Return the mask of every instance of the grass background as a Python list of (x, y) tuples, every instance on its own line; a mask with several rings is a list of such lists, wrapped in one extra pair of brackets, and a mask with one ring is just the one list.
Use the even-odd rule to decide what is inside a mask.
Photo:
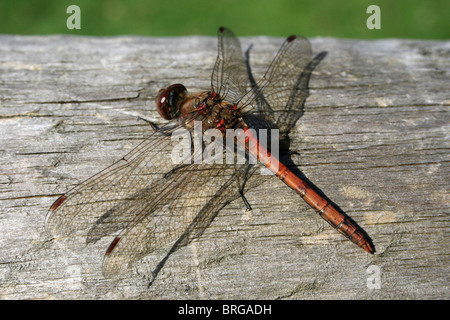
[[(450, 34), (450, 0), (279, 0), (216, 0), (210, 1), (202, 0), (67, 0), (0, 0), (0, 33), (30, 35), (42, 34), (111, 35), (177, 36), (186, 35), (216, 35), (218, 27), (223, 25), (232, 29), (238, 36), (267, 35), (283, 37), (295, 33), (309, 37), (325, 36), (368, 39), (389, 38), (448, 39)], [(381, 30), (369, 30), (366, 26), (366, 21), (369, 16), (366, 12), (367, 6), (374, 4), (381, 8)], [(67, 6), (77, 4), (81, 10), (81, 30), (69, 30), (66, 26), (66, 21), (70, 14), (66, 13)]]

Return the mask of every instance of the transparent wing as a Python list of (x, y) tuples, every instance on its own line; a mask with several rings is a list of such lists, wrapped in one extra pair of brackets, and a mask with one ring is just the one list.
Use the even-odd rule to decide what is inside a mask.
[(173, 163), (171, 159), (171, 139), (169, 133), (179, 127), (170, 123), (154, 133), (117, 162), (88, 179), (69, 191), (58, 199), (51, 207), (47, 215), (45, 225), (46, 231), (54, 235), (68, 235), (75, 231), (86, 229), (106, 212), (128, 197), (147, 187), (173, 168)]
[(168, 252), (176, 244), (176, 249), (187, 244), (193, 239), (201, 235), (217, 214), (226, 204), (240, 196), (239, 190), (236, 184), (236, 176), (242, 171), (236, 171), (234, 166), (213, 164), (211, 165), (198, 165), (181, 168), (169, 179), (163, 182), (159, 181), (152, 186), (138, 194), (129, 205), (117, 208), (118, 217), (109, 217), (102, 221), (103, 225), (116, 224), (115, 219), (119, 218), (127, 225), (111, 244), (104, 259), (103, 271), (104, 277), (113, 277), (124, 272), (137, 261), (158, 248), (166, 248)]
[(324, 51), (311, 61), (312, 52), (310, 43), (306, 38), (299, 36), (291, 36), (286, 39), (263, 77), (257, 84), (253, 83), (252, 90), (250, 91), (239, 100), (238, 106), (245, 109), (246, 112), (256, 112), (264, 115), (265, 118), (276, 125), (280, 130), (280, 138), (283, 139), (283, 135), (288, 133), (292, 127), (301, 115), (303, 105), (308, 95), (308, 85), (311, 74), (314, 69), (320, 61), (325, 55)]
[(243, 96), (247, 93), (249, 81), (245, 61), (239, 41), (236, 37), (233, 32), (226, 28), (220, 27), (218, 33), (218, 54), (211, 79), (212, 90), (231, 103), (235, 103)]
[[(105, 256), (103, 270), (105, 277), (111, 277), (123, 272), (135, 262), (155, 249), (177, 244), (177, 248), (185, 245), (203, 233), (217, 214), (226, 204), (240, 196), (240, 190), (236, 182), (245, 179), (247, 165), (211, 164), (174, 165), (170, 158), (172, 151), (172, 141), (168, 133), (173, 132), (176, 127), (169, 125), (156, 132), (116, 163), (88, 179), (59, 198), (50, 208), (46, 221), (46, 231), (56, 235), (66, 235), (78, 230), (87, 230), (87, 242), (92, 243), (107, 235), (119, 233), (109, 247)], [(199, 153), (203, 153), (204, 148), (189, 156), (194, 159)]]

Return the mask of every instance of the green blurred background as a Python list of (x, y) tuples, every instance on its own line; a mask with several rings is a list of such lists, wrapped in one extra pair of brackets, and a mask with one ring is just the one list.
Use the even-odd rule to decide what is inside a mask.
[[(117, 35), (174, 36), (189, 35), (215, 35), (218, 27), (222, 25), (230, 27), (238, 36), (267, 35), (284, 37), (293, 33), (301, 34), (309, 37), (324, 36), (373, 39), (378, 38), (401, 38), (448, 39), (450, 34), (450, 0), (308, 0), (217, 0), (213, 1), (199, 0), (128, 0), (0, 0), (0, 34), (57, 34), (100, 35), (104, 36)], [(366, 26), (366, 21), (369, 16), (366, 12), (367, 6), (374, 4), (381, 8), (381, 30), (369, 30)], [(67, 6), (77, 4), (81, 10), (81, 30), (69, 30), (66, 26), (66, 21), (70, 14), (66, 13)]]

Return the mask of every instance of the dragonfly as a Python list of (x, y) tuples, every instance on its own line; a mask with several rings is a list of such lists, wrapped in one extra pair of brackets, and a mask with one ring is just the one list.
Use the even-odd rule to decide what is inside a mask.
[[(115, 277), (128, 271), (137, 262), (157, 249), (166, 248), (168, 253), (155, 270), (154, 275), (161, 269), (170, 254), (201, 236), (221, 210), (234, 199), (242, 198), (247, 207), (251, 209), (244, 192), (268, 180), (268, 176), (256, 175), (257, 168), (264, 166), (294, 191), (334, 228), (368, 253), (374, 253), (374, 248), (369, 237), (353, 220), (336, 208), (334, 204), (315, 190), (308, 181), (295, 174), (263, 143), (254, 129), (263, 128), (278, 128), (280, 144), (287, 140), (289, 132), (302, 113), (302, 107), (308, 95), (308, 83), (313, 70), (327, 53), (322, 52), (313, 58), (310, 42), (302, 36), (290, 36), (284, 42), (260, 81), (255, 82), (249, 63), (248, 50), (244, 56), (238, 39), (231, 30), (221, 26), (218, 32), (218, 54), (212, 73), (210, 90), (196, 93), (189, 93), (184, 85), (177, 83), (160, 90), (155, 100), (158, 113), (169, 122), (160, 126), (151, 123), (152, 131), (148, 137), (120, 160), (86, 180), (58, 198), (51, 206), (46, 217), (45, 230), (54, 237), (71, 235), (75, 232), (86, 232), (86, 243), (94, 243), (106, 236), (114, 237), (104, 256), (102, 272), (106, 278)], [(173, 147), (173, 137), (178, 130), (184, 129), (191, 133), (196, 128), (200, 128), (201, 134), (213, 129), (217, 133), (216, 140), (224, 139), (229, 129), (238, 132), (233, 138), (234, 146), (227, 148), (235, 152), (239, 145), (249, 158), (258, 159), (257, 164), (248, 162), (238, 163), (203, 162), (199, 164), (192, 160), (205, 152), (212, 143), (202, 143), (199, 149), (192, 148), (193, 142), (187, 143), (194, 151), (186, 157), (183, 163), (174, 164), (170, 157)]]

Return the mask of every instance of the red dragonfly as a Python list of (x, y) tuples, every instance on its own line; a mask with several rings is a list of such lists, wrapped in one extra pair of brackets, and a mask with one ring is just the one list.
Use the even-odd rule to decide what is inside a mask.
[[(248, 207), (243, 191), (257, 185), (268, 176), (252, 177), (257, 167), (249, 163), (239, 164), (208, 163), (196, 164), (191, 161), (176, 166), (171, 160), (172, 144), (172, 134), (181, 127), (192, 131), (196, 121), (201, 121), (201, 130), (217, 129), (225, 140), (227, 129), (240, 130), (235, 139), (236, 145), (241, 145), (249, 155), (255, 158), (295, 191), (325, 220), (354, 243), (371, 254), (375, 251), (364, 231), (345, 215), (337, 210), (332, 203), (320, 195), (305, 181), (292, 172), (261, 143), (257, 135), (249, 128), (279, 128), (281, 142), (285, 141), (290, 130), (301, 115), (303, 105), (308, 95), (307, 87), (311, 73), (326, 53), (321, 53), (313, 59), (309, 40), (299, 36), (290, 36), (285, 41), (262, 79), (257, 84), (253, 79), (248, 61), (242, 53), (239, 41), (230, 30), (220, 27), (218, 34), (218, 55), (212, 74), (210, 91), (190, 94), (182, 84), (175, 84), (159, 91), (156, 102), (159, 114), (170, 122), (160, 127), (152, 126), (154, 130), (150, 136), (117, 162), (83, 182), (56, 200), (51, 207), (46, 218), (46, 230), (56, 236), (67, 235), (77, 231), (87, 231), (87, 243), (92, 243), (107, 235), (117, 234), (106, 252), (103, 265), (104, 277), (111, 277), (124, 272), (140, 259), (154, 250), (167, 247), (168, 253), (155, 270), (154, 275), (160, 270), (171, 253), (200, 236), (222, 208), (235, 199), (242, 197)], [(204, 144), (187, 159), (191, 160), (206, 149), (208, 145)], [(243, 134), (246, 139), (239, 139)]]

